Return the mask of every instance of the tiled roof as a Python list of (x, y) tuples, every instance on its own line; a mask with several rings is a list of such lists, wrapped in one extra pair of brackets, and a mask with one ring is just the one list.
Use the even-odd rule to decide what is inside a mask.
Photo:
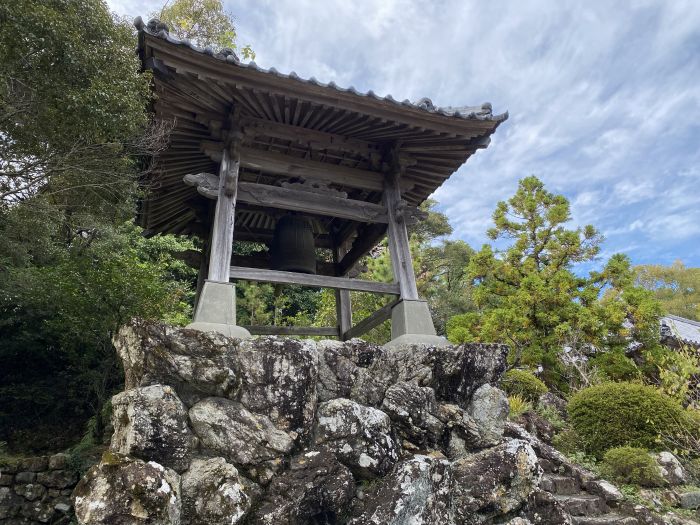
[(662, 337), (672, 337), (683, 342), (696, 346), (700, 345), (700, 322), (695, 321), (670, 314), (661, 318), (661, 333)]
[(364, 93), (358, 91), (353, 87), (343, 88), (338, 86), (333, 82), (323, 83), (312, 77), (308, 79), (301, 78), (293, 71), (288, 74), (281, 73), (274, 68), (265, 69), (260, 67), (253, 61), (246, 63), (241, 62), (233, 50), (229, 49), (223, 49), (217, 52), (213, 48), (208, 46), (203, 48), (186, 39), (182, 40), (171, 35), (166, 24), (154, 19), (145, 24), (140, 16), (134, 20), (135, 27), (139, 30), (177, 45), (184, 46), (197, 52), (211, 56), (217, 59), (235, 66), (269, 74), (281, 78), (293, 79), (305, 84), (326, 88), (330, 88), (339, 92), (350, 93), (357, 96), (391, 103), (400, 106), (423, 110), (429, 113), (470, 120), (483, 120), (499, 122), (505, 121), (508, 117), (508, 113), (493, 115), (491, 103), (486, 102), (479, 106), (470, 106), (454, 107), (450, 106), (438, 107), (428, 98), (422, 98), (416, 101), (412, 102), (407, 99), (400, 101), (393, 98), (390, 94), (382, 97), (371, 91)]

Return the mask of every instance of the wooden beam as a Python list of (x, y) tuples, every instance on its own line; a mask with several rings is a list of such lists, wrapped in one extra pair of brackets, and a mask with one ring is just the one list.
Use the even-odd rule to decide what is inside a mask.
[(343, 135), (329, 133), (287, 124), (251, 117), (245, 117), (241, 119), (244, 135), (262, 135), (289, 141), (316, 149), (331, 149), (358, 154), (368, 157), (379, 154), (379, 148), (377, 144)]
[[(233, 254), (230, 265), (250, 268), (265, 269), (270, 269), (271, 260), (269, 254), (263, 255), (252, 255), (246, 256)], [(318, 275), (335, 276), (336, 269), (336, 265), (331, 262), (317, 260), (316, 263)]]
[(233, 266), (230, 269), (230, 278), (234, 279), (287, 284), (294, 284), (311, 287), (341, 289), (360, 291), (385, 294), (399, 295), (399, 286), (395, 283), (385, 283), (339, 277), (334, 277), (273, 270), (256, 269)]
[(233, 239), (236, 198), (240, 161), (239, 143), (236, 139), (230, 148), (224, 148), (222, 160), (219, 171), (218, 194), (214, 216), (208, 276), (209, 280), (224, 282), (228, 282)]
[[(315, 192), (304, 189), (296, 189), (291, 185), (283, 187), (247, 182), (238, 182), (237, 202), (331, 217), (335, 217), (367, 223), (388, 223), (389, 218), (384, 205), (334, 196), (341, 193), (332, 190)], [(215, 175), (206, 173), (187, 174), (183, 179), (186, 184), (197, 187), (197, 191), (202, 195), (208, 198), (214, 199), (218, 198), (218, 180)], [(416, 207), (409, 206), (404, 202), (404, 215), (410, 224), (423, 218), (424, 213)]]
[[(335, 293), (335, 299), (337, 328), (341, 339), (344, 340), (342, 334), (343, 334), (352, 327), (352, 312), (350, 291), (345, 289), (338, 289), (334, 291)], [(346, 247), (344, 246), (337, 246), (334, 250), (334, 261), (337, 263), (342, 257), (346, 251)]]
[(406, 222), (402, 209), (401, 192), (399, 184), (399, 180), (405, 169), (395, 160), (385, 179), (384, 202), (389, 216), (388, 233), (388, 243), (394, 276), (399, 285), (402, 299), (415, 300), (419, 299), (411, 255)]
[(336, 327), (310, 327), (288, 326), (273, 326), (251, 325), (243, 325), (243, 328), (247, 329), (252, 335), (273, 335), (296, 336), (306, 335), (311, 336), (329, 336), (336, 337), (340, 336)]
[(338, 263), (338, 275), (346, 275), (358, 261), (371, 249), (375, 246), (384, 235), (387, 229), (385, 224), (378, 223), (369, 225), (361, 229), (351, 248)]
[(361, 336), (377, 326), (390, 319), (392, 313), (392, 309), (400, 300), (395, 300), (379, 309), (361, 321), (351, 328), (342, 333), (341, 339), (346, 340)]

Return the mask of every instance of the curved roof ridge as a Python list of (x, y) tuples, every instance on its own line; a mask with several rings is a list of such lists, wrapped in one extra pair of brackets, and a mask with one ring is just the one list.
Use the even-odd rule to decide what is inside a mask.
[(353, 87), (343, 88), (335, 84), (335, 82), (323, 83), (314, 78), (304, 79), (293, 71), (286, 74), (279, 72), (273, 67), (266, 69), (260, 67), (253, 61), (243, 64), (232, 49), (225, 48), (217, 52), (211, 46), (201, 47), (186, 39), (180, 39), (170, 34), (168, 25), (154, 18), (146, 24), (140, 16), (134, 20), (134, 25), (138, 31), (167, 41), (173, 44), (186, 47), (196, 52), (208, 55), (236, 66), (253, 70), (281, 78), (289, 78), (303, 83), (331, 89), (341, 92), (350, 93), (356, 96), (389, 102), (397, 106), (406, 106), (435, 114), (467, 120), (474, 120), (493, 121), (499, 123), (505, 121), (509, 116), (507, 111), (501, 114), (493, 115), (491, 103), (486, 102), (477, 106), (436, 106), (431, 99), (425, 97), (413, 102), (406, 99), (402, 101), (396, 100), (389, 94), (383, 97), (377, 95), (371, 90), (365, 93), (360, 92)]

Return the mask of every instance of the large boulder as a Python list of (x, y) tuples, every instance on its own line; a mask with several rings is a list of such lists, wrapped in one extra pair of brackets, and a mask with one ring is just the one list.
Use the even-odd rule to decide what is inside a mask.
[(382, 399), (383, 391), (377, 392), (377, 385), (372, 379), (370, 368), (376, 360), (386, 352), (382, 347), (359, 339), (353, 339), (346, 342), (326, 340), (317, 343), (319, 359), (318, 396), (321, 402), (337, 398), (348, 398), (361, 402), (368, 399)]
[(335, 523), (338, 518), (344, 515), (355, 492), (355, 481), (348, 468), (337, 461), (334, 456), (327, 451), (311, 450), (294, 458), (291, 462), (289, 470), (274, 479), (268, 488), (266, 496), (250, 522), (257, 525), (304, 525), (310, 523)]
[(399, 446), (392, 432), (391, 420), (385, 413), (377, 409), (365, 406), (348, 399), (336, 399), (319, 405), (315, 432), (315, 444), (335, 454), (338, 459), (352, 470), (355, 475), (361, 478), (371, 478), (385, 475), (398, 459)]
[(114, 431), (111, 442), (111, 451), (156, 462), (180, 472), (186, 470), (189, 466), (194, 441), (194, 437), (187, 424), (187, 409), (170, 386), (154, 385), (146, 387), (134, 388), (116, 395), (112, 399), (112, 421)]
[(267, 415), (277, 428), (286, 432), (293, 437), (305, 438), (312, 425), (317, 402), (316, 386), (318, 378), (318, 357), (314, 342), (272, 337), (253, 340), (243, 341), (235, 354), (236, 367), (240, 375), (241, 384), (236, 399), (250, 411)]
[(400, 436), (409, 442), (421, 448), (434, 447), (441, 439), (446, 425), (437, 417), (438, 407), (433, 388), (427, 387), (421, 387), (413, 383), (400, 382), (393, 385), (387, 389), (382, 405), (382, 409), (392, 420)]
[(207, 398), (194, 405), (189, 412), (189, 417), (193, 430), (200, 440), (202, 447), (246, 470), (257, 482), (266, 483), (281, 466), (283, 456), (292, 450), (295, 441), (290, 435), (280, 429), (266, 416), (251, 412), (241, 403), (221, 398)]
[(659, 466), (660, 473), (667, 484), (672, 486), (685, 484), (687, 480), (687, 475), (682, 465), (673, 453), (667, 451), (663, 451), (655, 455), (655, 459)]
[(77, 485), (73, 493), (74, 504), (76, 517), (81, 525), (104, 525), (108, 524), (131, 525), (143, 524), (160, 525), (179, 525), (181, 517), (180, 477), (177, 473), (154, 462), (146, 462), (110, 452), (106, 452), (99, 464), (92, 467)]
[(360, 514), (349, 522), (350, 525), (374, 525), (378, 524), (395, 525), (420, 524), (425, 525), (454, 525), (451, 503), (451, 479), (449, 462), (444, 458), (422, 455), (415, 455), (403, 461), (381, 482), (376, 490), (367, 496)]
[(214, 332), (205, 333), (194, 330), (174, 327), (161, 323), (156, 323), (134, 320), (120, 330), (114, 340), (116, 350), (123, 363), (125, 375), (125, 388), (129, 389), (158, 384), (168, 385), (174, 388), (182, 400), (189, 406), (205, 396), (230, 397), (235, 393), (238, 383), (233, 357), (237, 348), (237, 341)]
[(535, 452), (529, 444), (522, 440), (511, 439), (500, 445), (463, 458), (453, 463), (451, 469), (453, 480), (451, 493), (457, 523), (474, 524), (481, 523), (487, 520), (506, 515), (521, 508), (538, 487), (542, 473)]
[(489, 446), (497, 444), (501, 439), (503, 435), (505, 423), (509, 414), (509, 402), (504, 392), (499, 389), (488, 384), (484, 384), (477, 389), (473, 394), (468, 407), (468, 413), (473, 419), (480, 430), (481, 446)]
[(192, 525), (234, 525), (242, 522), (250, 509), (252, 500), (236, 468), (228, 463), (221, 457), (214, 458), (193, 460), (189, 470), (182, 475), (182, 508), (183, 522)]

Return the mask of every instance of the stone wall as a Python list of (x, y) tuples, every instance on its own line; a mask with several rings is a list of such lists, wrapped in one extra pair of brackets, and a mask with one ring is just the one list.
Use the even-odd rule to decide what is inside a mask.
[(0, 525), (47, 524), (69, 523), (72, 512), (71, 494), (78, 480), (78, 474), (69, 467), (69, 456), (65, 454), (57, 454), (50, 456), (41, 456), (21, 459), (0, 465)]

